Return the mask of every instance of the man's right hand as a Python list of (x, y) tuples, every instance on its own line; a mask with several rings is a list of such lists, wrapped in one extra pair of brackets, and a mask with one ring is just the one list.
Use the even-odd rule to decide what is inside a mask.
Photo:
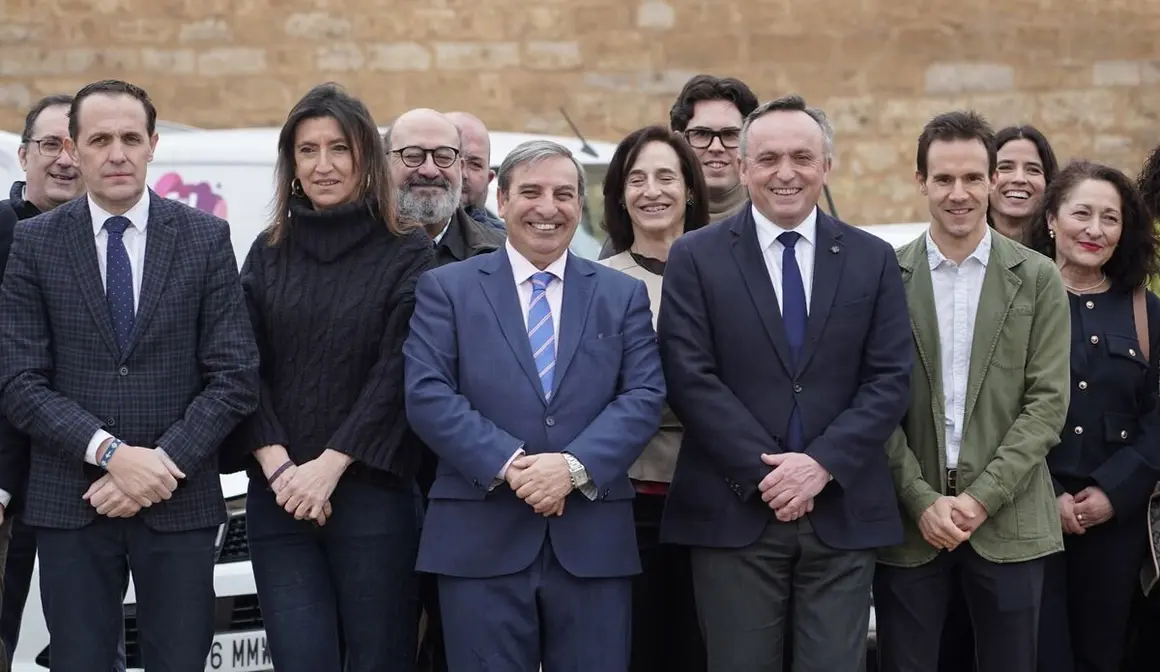
[(957, 511), (959, 515), (968, 518), (973, 517), (973, 513), (965, 510), (955, 497), (947, 496), (941, 496), (929, 507), (923, 513), (918, 522), (918, 526), (925, 540), (934, 547), (942, 549), (953, 550), (960, 544), (970, 538), (970, 533), (959, 528), (952, 519), (952, 513)]
[[(178, 479), (186, 477), (175, 464), (155, 449), (122, 444), (116, 451), (108, 462), (107, 469), (114, 482), (120, 490), (142, 506), (146, 507), (170, 498), (177, 486)], [(102, 446), (102, 453), (108, 446)]]

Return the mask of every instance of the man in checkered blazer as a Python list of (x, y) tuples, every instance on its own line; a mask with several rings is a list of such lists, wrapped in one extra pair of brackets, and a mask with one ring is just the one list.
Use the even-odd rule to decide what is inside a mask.
[(156, 145), (156, 111), (143, 89), (112, 80), (90, 84), (77, 93), (69, 113), (69, 150), (79, 167), (89, 194), (17, 225), (0, 297), (0, 406), (15, 426), (32, 437), (25, 521), (37, 530), (44, 611), (52, 633), (51, 666), (54, 672), (85, 672), (115, 658), (122, 625), (122, 589), (131, 565), (145, 669), (201, 672), (212, 642), (214, 607), (213, 570), (216, 529), (226, 518), (217, 467), (217, 448), (237, 423), (257, 407), (258, 355), (243, 299), (227, 223), (215, 217), (159, 196), (146, 188), (146, 169)]

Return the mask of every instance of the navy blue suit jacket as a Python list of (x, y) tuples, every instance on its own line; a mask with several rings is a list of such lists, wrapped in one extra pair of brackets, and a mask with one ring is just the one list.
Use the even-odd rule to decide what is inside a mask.
[[(641, 281), (570, 254), (565, 271), (553, 394), (547, 403), (535, 367), (511, 266), (505, 248), (428, 271), (418, 281), (410, 334), (404, 345), (407, 416), (414, 430), (440, 459), (431, 489), (417, 566), (420, 571), (469, 578), (501, 576), (524, 570), (536, 559), (548, 534), (555, 554), (564, 569), (578, 577), (625, 577), (640, 572), (631, 502), (635, 492), (626, 472), (659, 427), (665, 388), (646, 287)], [(594, 502), (575, 490), (568, 496), (562, 516), (543, 517), (516, 496), (505, 482), (491, 489), (493, 480), (522, 443), (527, 453), (569, 452), (585, 466), (599, 493)]]
[(757, 484), (771, 471), (759, 455), (782, 452), (794, 397), (801, 409), (806, 451), (835, 477), (817, 496), (810, 521), (821, 541), (837, 549), (867, 549), (902, 542), (901, 520), (884, 446), (907, 410), (913, 356), (907, 302), (894, 251), (887, 242), (818, 212), (813, 287), (806, 335), (798, 366), (794, 366), (775, 292), (760, 249), (750, 205), (741, 212), (712, 226), (684, 235), (672, 247), (666, 268), (658, 329), (670, 404), (686, 429), (662, 524), (662, 541), (695, 546), (742, 547), (755, 542), (774, 513), (761, 499)]

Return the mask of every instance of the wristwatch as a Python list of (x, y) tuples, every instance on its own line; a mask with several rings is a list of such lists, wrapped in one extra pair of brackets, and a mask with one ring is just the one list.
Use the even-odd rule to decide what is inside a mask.
[(573, 486), (577, 489), (588, 483), (589, 477), (585, 468), (573, 455), (566, 453), (562, 453), (568, 465)]

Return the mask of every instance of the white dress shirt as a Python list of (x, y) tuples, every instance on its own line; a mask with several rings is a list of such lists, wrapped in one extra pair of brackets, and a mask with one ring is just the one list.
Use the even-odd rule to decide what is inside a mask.
[(979, 299), (992, 244), (991, 230), (987, 227), (982, 240), (976, 248), (961, 264), (957, 264), (944, 256), (930, 236), (929, 229), (926, 235), (927, 256), (932, 279), (933, 295), (938, 322), (945, 422), (946, 468), (956, 470), (961, 446), (974, 330)]
[(765, 217), (753, 205), (752, 212), (756, 226), (756, 232), (760, 248), (781, 309), (783, 305), (782, 257), (785, 247), (777, 238), (787, 231), (796, 231), (801, 237), (794, 246), (794, 253), (800, 272), (805, 294), (807, 314), (809, 314), (812, 292), (814, 261), (817, 233), (817, 207), (815, 206), (803, 221), (793, 229), (785, 229), (773, 223)]
[[(122, 239), (129, 257), (132, 272), (134, 303), (135, 310), (139, 307), (145, 257), (149, 204), (149, 193), (147, 189), (139, 201), (123, 215), (130, 223), (123, 234)], [(106, 285), (108, 233), (104, 227), (105, 221), (114, 216), (104, 210), (89, 195), (88, 202), (92, 220), (98, 264), (102, 286)], [(89, 441), (84, 460), (91, 464), (97, 464), (96, 454), (101, 444), (107, 439), (114, 437), (106, 431), (100, 428)]]

